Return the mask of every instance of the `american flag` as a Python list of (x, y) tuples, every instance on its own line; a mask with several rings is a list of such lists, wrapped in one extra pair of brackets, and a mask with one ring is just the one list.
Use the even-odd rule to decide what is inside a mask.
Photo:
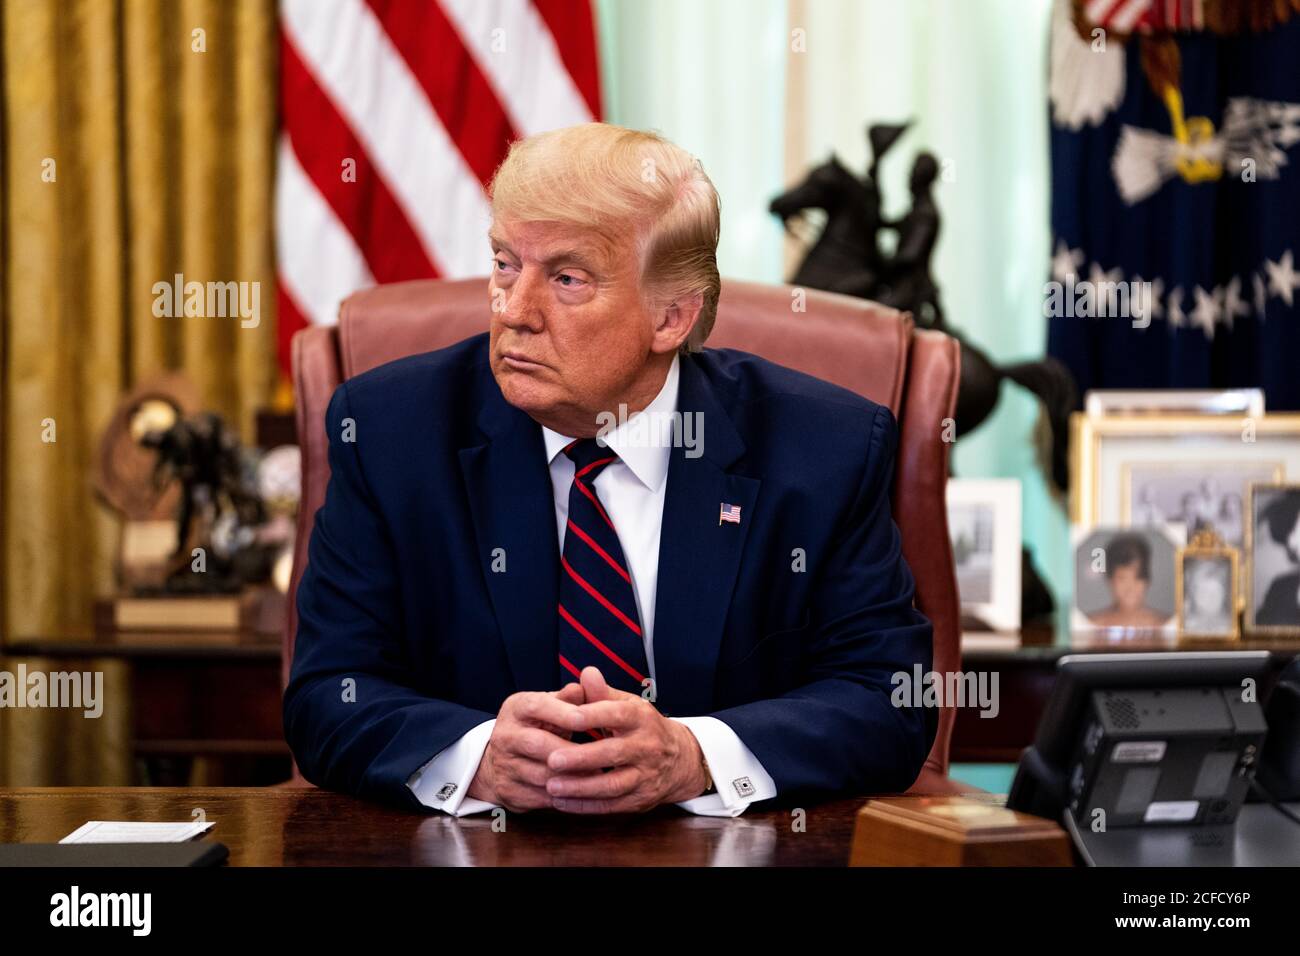
[(1084, 16), (1088, 23), (1125, 33), (1133, 32), (1148, 33), (1161, 30), (1201, 30), (1204, 26), (1204, 0), (1088, 0), (1083, 6)]
[(732, 504), (722, 503), (720, 506), (719, 525), (724, 522), (740, 524), (740, 520), (741, 506)]
[(588, 0), (280, 0), (282, 135), (277, 166), (276, 223), (280, 359), (286, 370), (289, 340), (304, 325), (334, 323), (340, 301), (352, 292), (374, 284), (421, 278), (486, 275), (491, 254), (486, 238), (490, 212), (485, 189), (513, 138), (602, 118), (593, 14)]

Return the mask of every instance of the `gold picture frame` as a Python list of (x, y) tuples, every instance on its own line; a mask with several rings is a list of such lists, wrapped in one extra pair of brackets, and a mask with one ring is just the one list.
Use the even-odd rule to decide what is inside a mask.
[[(1227, 545), (1213, 532), (1200, 532), (1193, 537), (1189, 544), (1177, 550), (1175, 562), (1176, 587), (1175, 594), (1178, 635), (1180, 639), (1203, 640), (1240, 641), (1241, 635), (1240, 553), (1238, 549)], [(1229, 573), (1228, 581), (1229, 591), (1226, 597), (1230, 626), (1218, 632), (1188, 625), (1185, 596), (1186, 578), (1186, 561), (1190, 559), (1227, 560)]]
[[(1074, 412), (1070, 420), (1070, 483), (1069, 510), (1071, 523), (1083, 527), (1115, 523), (1120, 516), (1102, 519), (1099, 497), (1101, 486), (1101, 444), (1108, 438), (1135, 438), (1166, 439), (1172, 436), (1187, 437), (1216, 436), (1226, 439), (1236, 436), (1239, 441), (1249, 433), (1254, 440), (1262, 438), (1292, 438), (1300, 450), (1300, 413), (1268, 414), (1254, 417), (1160, 414), (1133, 416), (1090, 417), (1085, 412)], [(1204, 449), (1194, 453), (1198, 459), (1204, 456)]]
[(1243, 626), (1246, 633), (1251, 636), (1286, 637), (1300, 638), (1300, 621), (1296, 626), (1284, 625), (1262, 625), (1255, 622), (1256, 596), (1254, 592), (1256, 543), (1255, 538), (1255, 528), (1258, 522), (1256, 514), (1256, 497), (1260, 490), (1300, 493), (1300, 482), (1251, 482), (1247, 489), (1246, 502), (1243, 517), (1245, 536), (1243, 550), (1246, 565), (1243, 616)]

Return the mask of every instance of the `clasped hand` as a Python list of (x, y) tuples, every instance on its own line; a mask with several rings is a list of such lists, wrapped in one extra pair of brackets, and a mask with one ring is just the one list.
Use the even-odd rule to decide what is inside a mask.
[[(699, 744), (687, 726), (666, 718), (644, 698), (608, 686), (597, 667), (586, 667), (577, 681), (556, 692), (519, 692), (504, 700), (468, 795), (519, 812), (548, 807), (567, 812), (588, 814), (642, 812), (664, 803), (677, 802), (699, 796), (708, 785)], [(595, 731), (602, 739), (575, 744), (569, 737), (578, 731)]]

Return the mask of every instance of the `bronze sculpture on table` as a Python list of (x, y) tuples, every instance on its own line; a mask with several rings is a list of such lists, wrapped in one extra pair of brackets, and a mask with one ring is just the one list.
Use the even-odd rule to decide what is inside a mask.
[(284, 545), (282, 530), (267, 521), (267, 510), (253, 478), (253, 453), (243, 447), (218, 414), (199, 411), (196, 390), (179, 375), (167, 374), (136, 387), (120, 403), (101, 438), (94, 483), (101, 498), (123, 518), (123, 542), (116, 569), (123, 592), (141, 597), (174, 594), (231, 594), (267, 579), (275, 552)]
[[(912, 199), (908, 213), (893, 222), (882, 216), (878, 178), (880, 161), (910, 124), (869, 126), (871, 157), (867, 174), (859, 178), (834, 156), (814, 169), (798, 184), (772, 201), (769, 208), (788, 228), (806, 209), (824, 210), (827, 221), (790, 280), (793, 285), (853, 295), (909, 312), (919, 328), (942, 330), (961, 343), (961, 372), (955, 414), (956, 437), (967, 435), (987, 419), (996, 406), (1003, 380), (1011, 380), (1041, 400), (1050, 434), (1046, 471), (1050, 481), (1062, 494), (1068, 487), (1068, 420), (1078, 401), (1077, 387), (1065, 366), (1053, 358), (999, 365), (947, 320), (930, 266), (942, 222), (932, 189), (940, 173), (940, 164), (932, 154), (920, 151), (913, 164), (910, 179)], [(1051, 609), (1051, 597), (1025, 556), (1024, 615), (1026, 620)], [(881, 252), (879, 237), (883, 230), (893, 230), (898, 238), (892, 256)]]
[[(934, 155), (921, 151), (914, 162), (911, 177), (912, 204), (907, 214), (893, 222), (882, 217), (877, 177), (880, 160), (909, 124), (871, 126), (872, 159), (867, 176), (857, 177), (834, 156), (811, 171), (802, 182), (770, 202), (770, 210), (787, 226), (806, 209), (820, 209), (826, 212), (826, 224), (790, 280), (791, 284), (858, 296), (911, 313), (918, 327), (937, 329), (957, 338), (962, 345), (961, 374), (956, 416), (957, 436), (969, 433), (990, 415), (997, 402), (1001, 382), (1007, 378), (1036, 395), (1043, 403), (1052, 431), (1049, 477), (1063, 491), (1068, 485), (1068, 416), (1077, 403), (1077, 389), (1067, 369), (1051, 358), (1000, 366), (947, 320), (930, 264), (940, 230), (940, 215), (931, 190), (941, 169)], [(895, 254), (887, 256), (880, 251), (879, 234), (886, 229), (898, 233)]]
[[(165, 430), (152, 431), (143, 436), (140, 444), (157, 452), (154, 481), (160, 488), (175, 480), (181, 489), (176, 519), (178, 570), (167, 581), (168, 591), (237, 592), (244, 584), (267, 579), (272, 555), (257, 542), (255, 529), (266, 521), (265, 508), (244, 467), (241, 444), (218, 414), (206, 412), (178, 420)], [(205, 551), (206, 574), (196, 575), (185, 573), (192, 551), (190, 545), (197, 529)]]

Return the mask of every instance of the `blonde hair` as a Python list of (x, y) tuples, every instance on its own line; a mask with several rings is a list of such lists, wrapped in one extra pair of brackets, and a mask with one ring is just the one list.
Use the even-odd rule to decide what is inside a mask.
[(720, 204), (716, 190), (697, 159), (658, 134), (601, 123), (588, 123), (542, 133), (514, 142), (489, 187), (494, 221), (558, 222), (594, 232), (607, 242), (615, 242), (633, 228), (640, 260), (640, 280), (648, 308), (658, 309), (684, 297), (701, 296), (702, 304), (698, 320), (682, 347), (686, 351), (698, 351), (713, 329), (721, 284), (715, 255), (720, 231)]

